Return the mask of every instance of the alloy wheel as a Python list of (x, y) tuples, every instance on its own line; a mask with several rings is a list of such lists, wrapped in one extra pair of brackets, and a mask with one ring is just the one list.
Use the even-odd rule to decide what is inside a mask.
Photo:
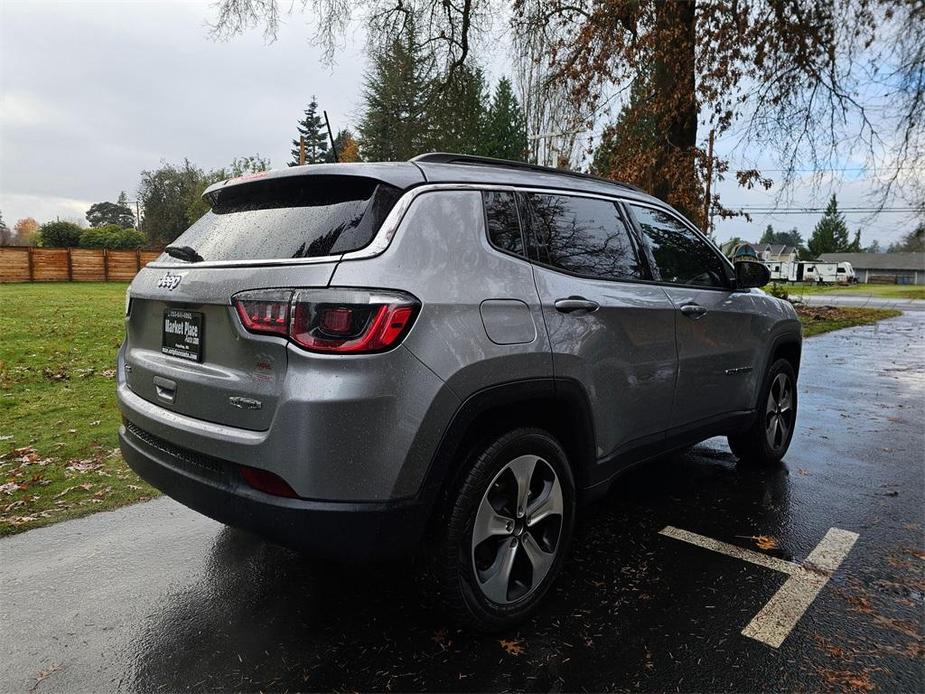
[(506, 605), (521, 601), (539, 587), (550, 570), (558, 554), (564, 514), (562, 488), (554, 467), (537, 455), (522, 455), (510, 461), (497, 473), (480, 501), (473, 525), (471, 543), (471, 559), (477, 583), (483, 595), (492, 602)]
[(794, 410), (793, 385), (791, 380), (786, 373), (778, 373), (772, 382), (768, 397), (766, 409), (765, 426), (768, 445), (772, 450), (777, 451), (786, 445), (794, 421)]

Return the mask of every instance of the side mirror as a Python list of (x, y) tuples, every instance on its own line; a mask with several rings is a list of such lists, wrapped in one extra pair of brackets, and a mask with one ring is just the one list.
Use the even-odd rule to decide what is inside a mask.
[(769, 268), (762, 262), (750, 261), (741, 261), (735, 263), (736, 281), (737, 288), (742, 289), (746, 289), (754, 287), (762, 287), (769, 283), (771, 279), (771, 273)]

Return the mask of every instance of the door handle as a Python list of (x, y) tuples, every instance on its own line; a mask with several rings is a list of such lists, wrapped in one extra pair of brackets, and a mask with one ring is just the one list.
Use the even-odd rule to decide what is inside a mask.
[(689, 318), (696, 320), (701, 318), (707, 313), (707, 309), (695, 303), (690, 303), (682, 306), (680, 308), (681, 313)]
[(571, 296), (571, 297), (559, 299), (554, 302), (556, 310), (563, 313), (571, 313), (580, 311), (589, 313), (599, 309), (599, 303), (577, 296)]

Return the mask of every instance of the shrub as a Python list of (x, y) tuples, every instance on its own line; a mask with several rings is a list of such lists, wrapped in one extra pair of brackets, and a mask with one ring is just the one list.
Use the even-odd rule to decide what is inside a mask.
[(79, 245), (83, 248), (110, 248), (112, 234), (122, 230), (118, 225), (105, 225), (100, 227), (86, 229), (82, 231)]
[(112, 249), (133, 250), (141, 248), (146, 244), (147, 238), (143, 232), (132, 228), (125, 228), (112, 233), (112, 245), (108, 247)]
[(789, 295), (785, 286), (776, 282), (772, 282), (770, 286), (767, 288), (767, 292), (772, 296), (781, 299), (789, 301)]
[(79, 244), (82, 231), (81, 227), (71, 222), (61, 221), (49, 222), (40, 226), (39, 231), (39, 245), (43, 247), (74, 247)]
[(147, 239), (143, 232), (133, 229), (123, 229), (116, 225), (105, 225), (100, 227), (83, 230), (80, 239), (80, 246), (84, 248), (99, 248), (113, 250), (132, 250), (143, 247)]

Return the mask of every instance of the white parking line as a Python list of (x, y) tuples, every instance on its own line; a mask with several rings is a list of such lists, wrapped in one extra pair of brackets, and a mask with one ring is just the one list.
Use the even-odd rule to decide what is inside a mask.
[(780, 646), (850, 551), (859, 536), (857, 533), (832, 527), (809, 555), (803, 565), (783, 560), (667, 525), (660, 534), (735, 558), (787, 574), (789, 578), (743, 630), (742, 634), (776, 648)]
[(798, 564), (730, 544), (715, 540), (702, 535), (676, 528), (670, 525), (661, 530), (660, 534), (738, 559), (789, 574), (793, 573), (799, 568)]

